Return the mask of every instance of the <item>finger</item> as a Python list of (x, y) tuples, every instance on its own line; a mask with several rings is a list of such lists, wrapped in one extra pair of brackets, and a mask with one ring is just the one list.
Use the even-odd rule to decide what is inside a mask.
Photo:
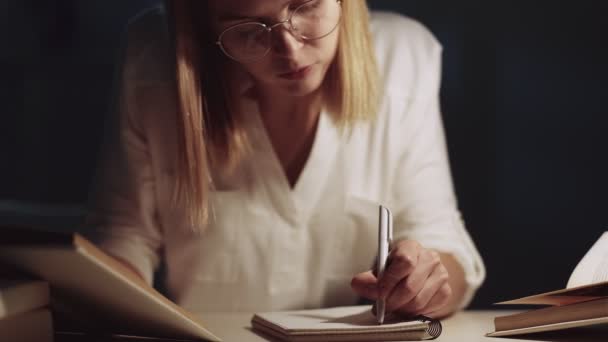
[(373, 275), (372, 271), (368, 271), (355, 275), (351, 281), (351, 287), (356, 294), (360, 296), (365, 298), (374, 300), (378, 298), (378, 286), (377, 278)]
[(421, 314), (426, 316), (433, 317), (434, 313), (442, 309), (449, 303), (452, 296), (452, 288), (450, 284), (446, 283), (439, 289), (431, 299), (426, 307)]
[(399, 312), (410, 315), (418, 315), (429, 311), (428, 308), (431, 300), (435, 295), (444, 285), (448, 284), (448, 274), (446, 269), (441, 263), (438, 266), (434, 268), (424, 284), (424, 285), (417, 295), (404, 305), (399, 307)]
[(420, 245), (414, 241), (406, 240), (397, 244), (388, 257), (387, 266), (379, 280), (380, 298), (387, 298), (388, 296), (399, 282), (414, 270), (418, 262), (418, 257), (420, 250)]
[(396, 286), (394, 290), (387, 299), (387, 309), (390, 311), (403, 307), (415, 298), (416, 298), (426, 285), (434, 269), (441, 265), (439, 255), (435, 251), (425, 250), (421, 252), (418, 264), (411, 274)]

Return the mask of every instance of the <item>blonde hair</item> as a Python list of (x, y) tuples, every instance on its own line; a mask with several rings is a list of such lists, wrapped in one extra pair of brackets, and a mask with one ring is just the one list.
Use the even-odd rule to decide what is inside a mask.
[[(174, 202), (185, 208), (191, 224), (199, 227), (204, 226), (208, 219), (207, 193), (212, 187), (211, 167), (229, 168), (236, 165), (246, 151), (246, 138), (238, 112), (230, 104), (230, 93), (224, 78), (220, 77), (224, 66), (224, 57), (216, 47), (206, 43), (214, 40), (207, 27), (197, 27), (194, 22), (206, 22), (206, 20), (195, 20), (193, 13), (207, 13), (207, 1), (195, 0), (167, 0), (166, 4), (175, 50), (177, 98), (178, 107), (178, 140), (176, 184), (174, 195)], [(340, 128), (349, 128), (356, 120), (374, 118), (377, 108), (377, 95), (378, 76), (369, 24), (369, 13), (365, 0), (343, 0), (337, 53), (327, 73), (323, 86), (325, 107)]]

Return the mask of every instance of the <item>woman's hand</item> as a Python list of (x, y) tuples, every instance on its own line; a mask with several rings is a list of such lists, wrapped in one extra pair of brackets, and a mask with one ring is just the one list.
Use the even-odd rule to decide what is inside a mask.
[(452, 289), (448, 281), (448, 271), (441, 261), (440, 254), (434, 250), (426, 249), (416, 242), (411, 240), (402, 240), (393, 245), (387, 261), (387, 265), (381, 278), (377, 279), (373, 272), (369, 271), (356, 275), (352, 280), (351, 285), (353, 289), (359, 296), (373, 300), (381, 298), (386, 300), (386, 311), (408, 316), (422, 315), (433, 316), (447, 305), (452, 295)]

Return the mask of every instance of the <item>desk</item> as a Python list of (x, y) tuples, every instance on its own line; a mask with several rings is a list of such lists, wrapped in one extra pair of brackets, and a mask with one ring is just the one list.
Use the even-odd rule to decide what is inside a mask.
[[(442, 321), (443, 331), (440, 337), (433, 341), (444, 342), (519, 342), (523, 341), (530, 342), (537, 341), (560, 342), (608, 342), (608, 329), (604, 328), (596, 329), (574, 329), (570, 331), (553, 332), (537, 334), (514, 338), (492, 338), (483, 336), (493, 328), (493, 320), (495, 316), (511, 314), (516, 311), (464, 311)], [(252, 331), (250, 321), (252, 313), (214, 313), (212, 314), (200, 314), (203, 324), (213, 333), (227, 342), (266, 342), (271, 341), (259, 335)], [(89, 336), (56, 336), (55, 342), (174, 342), (176, 340), (101, 337)]]
[[(517, 311), (464, 311), (442, 321), (443, 329), (441, 336), (433, 341), (444, 342), (476, 342), (480, 341), (505, 342), (533, 341), (570, 342), (608, 342), (608, 330), (598, 331), (578, 330), (564, 334), (563, 330), (559, 335), (554, 333), (545, 333), (527, 336), (523, 338), (507, 338), (485, 337), (485, 334), (493, 330), (493, 317), (510, 314)], [(229, 313), (225, 314), (199, 314), (205, 326), (217, 336), (228, 342), (236, 341), (241, 342), (267, 342), (268, 340), (251, 331), (250, 320), (253, 314), (247, 313)]]

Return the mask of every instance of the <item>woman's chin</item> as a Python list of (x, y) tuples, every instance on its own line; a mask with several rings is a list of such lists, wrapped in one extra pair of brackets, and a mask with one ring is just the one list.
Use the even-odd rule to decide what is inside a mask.
[(311, 94), (315, 92), (319, 89), (320, 85), (290, 85), (290, 86), (282, 88), (281, 90), (287, 95), (293, 96), (296, 97), (306, 96)]

